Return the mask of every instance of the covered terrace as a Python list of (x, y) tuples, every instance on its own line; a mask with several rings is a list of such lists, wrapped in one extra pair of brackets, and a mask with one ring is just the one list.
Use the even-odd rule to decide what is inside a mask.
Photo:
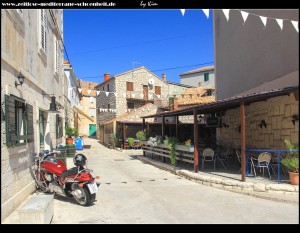
[[(253, 135), (246, 135), (246, 113), (245, 108), (250, 105), (260, 102), (265, 102), (264, 104), (275, 107), (278, 101), (278, 106), (283, 104), (283, 110), (285, 105), (288, 105), (283, 101), (288, 101), (289, 106), (293, 107), (298, 106), (299, 92), (299, 86), (290, 87), (257, 93), (250, 94), (243, 96), (238, 96), (225, 99), (210, 103), (198, 105), (183, 109), (155, 114), (141, 117), (143, 120), (142, 128), (145, 129), (146, 125), (146, 119), (151, 118), (161, 118), (161, 135), (165, 136), (165, 117), (175, 117), (176, 133), (176, 137), (178, 137), (178, 127), (179, 125), (178, 116), (186, 116), (193, 115), (193, 124), (194, 142), (198, 142), (198, 129), (199, 125), (198, 118), (199, 114), (212, 114), (216, 115), (232, 109), (239, 109), (239, 122), (241, 161), (241, 180), (246, 181), (246, 144), (247, 146), (246, 138), (252, 140), (251, 137), (256, 137)], [(198, 172), (199, 160), (198, 162), (199, 154), (199, 147), (198, 143), (194, 143), (193, 162), (194, 160), (194, 172)], [(293, 117), (293, 111), (297, 111), (298, 115), (298, 108), (294, 108), (297, 110), (290, 111), (287, 113), (283, 113), (283, 116), (288, 119)], [(254, 118), (254, 114), (247, 114), (247, 122), (249, 125)], [(296, 126), (294, 122), (292, 132), (299, 132), (299, 121)], [(283, 96), (288, 96), (288, 100), (280, 100)], [(264, 110), (264, 114), (268, 114), (268, 107)], [(273, 102), (267, 103), (268, 99), (272, 99)], [(278, 121), (282, 121), (279, 117)], [(263, 146), (266, 144), (260, 144)], [(266, 149), (265, 147), (260, 149)], [(274, 149), (273, 147), (268, 149)]]

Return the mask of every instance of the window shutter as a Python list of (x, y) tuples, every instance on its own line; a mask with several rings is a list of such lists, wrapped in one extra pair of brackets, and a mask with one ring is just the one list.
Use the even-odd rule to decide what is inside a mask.
[(27, 142), (29, 143), (34, 141), (34, 137), (33, 120), (33, 106), (29, 104), (26, 104), (26, 123), (27, 127), (26, 134)]
[(6, 142), (7, 146), (11, 146), (16, 144), (16, 140), (15, 115), (15, 98), (12, 96), (5, 95), (5, 113), (6, 131)]

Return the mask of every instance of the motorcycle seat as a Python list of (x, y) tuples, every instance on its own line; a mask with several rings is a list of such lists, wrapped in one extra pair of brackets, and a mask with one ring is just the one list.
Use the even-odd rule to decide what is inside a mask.
[(66, 170), (62, 172), (61, 177), (63, 180), (67, 177), (72, 175), (76, 175), (78, 173), (78, 169), (77, 167), (73, 167), (73, 168)]

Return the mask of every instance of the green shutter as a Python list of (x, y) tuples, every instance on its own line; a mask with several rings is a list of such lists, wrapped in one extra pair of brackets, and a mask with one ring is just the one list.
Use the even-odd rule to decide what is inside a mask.
[(56, 114), (56, 124), (55, 122), (56, 126), (56, 138), (59, 138), (59, 116), (60, 115)]
[(7, 146), (11, 146), (16, 144), (17, 143), (16, 138), (15, 116), (15, 99), (13, 96), (5, 95), (5, 113), (6, 131), (6, 142)]
[(25, 131), (27, 136), (28, 142), (32, 142), (34, 141), (34, 137), (33, 120), (33, 106), (29, 104), (26, 104), (26, 120), (27, 130)]

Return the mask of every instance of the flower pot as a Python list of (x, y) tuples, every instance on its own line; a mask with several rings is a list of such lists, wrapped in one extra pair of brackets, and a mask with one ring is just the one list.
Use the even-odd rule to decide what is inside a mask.
[(299, 173), (291, 172), (289, 172), (290, 179), (290, 183), (293, 185), (299, 185)]
[(67, 139), (66, 137), (66, 144), (73, 144), (73, 142), (74, 142), (72, 137), (68, 137)]

